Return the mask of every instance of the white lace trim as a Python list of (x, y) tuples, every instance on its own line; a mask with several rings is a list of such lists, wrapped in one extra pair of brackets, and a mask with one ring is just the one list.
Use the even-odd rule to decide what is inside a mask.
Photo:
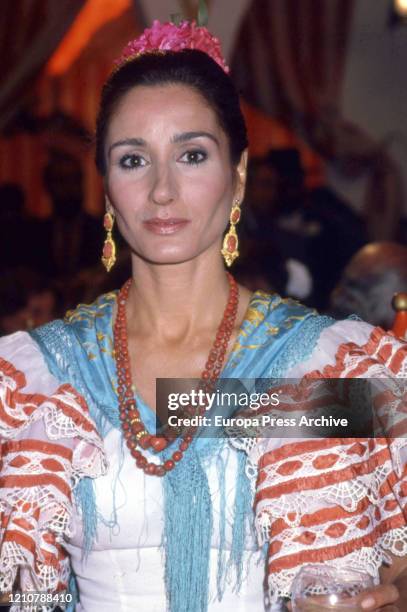
[[(269, 600), (274, 603), (280, 596), (289, 597), (292, 582), (302, 565), (325, 558), (324, 563), (350, 564), (370, 573), (377, 583), (379, 569), (383, 562), (391, 563), (390, 555), (407, 556), (407, 529), (402, 511), (407, 505), (407, 487), (402, 477), (407, 461), (407, 438), (337, 440), (337, 444), (326, 442), (307, 452), (307, 439), (276, 439), (263, 437), (232, 440), (232, 445), (248, 453), (247, 474), (257, 494), (255, 523), (260, 544), (269, 543), (268, 568)], [(301, 377), (316, 369), (322, 372), (328, 363), (333, 368), (327, 376), (349, 377), (355, 371), (363, 372), (362, 377), (371, 379), (372, 401), (377, 414), (386, 427), (402, 427), (405, 422), (407, 359), (403, 358), (403, 345), (394, 338), (363, 324), (348, 322), (342, 326), (350, 332), (347, 337), (341, 334), (340, 323), (324, 331), (312, 356), (306, 363), (300, 364), (287, 373), (287, 378)], [(360, 344), (369, 343), (370, 355), (359, 346), (344, 346), (338, 363), (334, 357), (340, 344), (352, 340)], [(272, 452), (291, 444), (298, 445), (294, 452)], [(293, 567), (286, 569), (288, 556)]]
[[(387, 551), (397, 556), (405, 556), (407, 553), (407, 527), (400, 529), (395, 529), (388, 532), (372, 547), (364, 547), (342, 557), (335, 558), (333, 562), (335, 566), (342, 567), (352, 566), (354, 568), (367, 573), (373, 578), (375, 584), (379, 584), (379, 570), (383, 562), (391, 564), (392, 560)], [(296, 567), (282, 570), (278, 572), (270, 574), (268, 578), (268, 589), (267, 604), (274, 603), (281, 597), (290, 597), (292, 583), (299, 570), (308, 563), (299, 563)], [(321, 564), (330, 563), (329, 560)]]
[[(86, 403), (67, 385), (62, 385), (52, 396), (27, 395), (21, 390), (25, 383), (25, 377), (8, 362), (0, 374), (0, 429), (3, 439), (3, 462), (1, 475), (4, 480), (0, 492), (0, 510), (4, 520), (0, 532), (2, 544), (0, 558), (0, 591), (7, 592), (12, 589), (18, 568), (20, 568), (20, 588), (25, 591), (32, 589), (40, 591), (56, 592), (66, 585), (69, 575), (69, 559), (60, 546), (64, 535), (71, 536), (72, 510), (72, 489), (83, 476), (95, 478), (106, 473), (107, 464), (103, 448), (103, 443), (87, 413)], [(30, 606), (13, 606), (13, 610), (30, 610)], [(42, 606), (42, 610), (52, 610), (54, 606)]]

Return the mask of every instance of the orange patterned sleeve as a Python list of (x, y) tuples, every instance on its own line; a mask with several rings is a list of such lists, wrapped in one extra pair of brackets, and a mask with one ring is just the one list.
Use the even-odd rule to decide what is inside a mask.
[[(304, 381), (310, 382), (320, 378), (369, 378), (372, 385), (372, 406), (384, 423), (391, 413), (391, 425), (381, 437), (361, 438), (303, 438), (263, 441), (250, 451), (249, 459), (257, 465), (257, 477), (254, 507), (260, 543), (267, 545), (267, 569), (270, 599), (290, 595), (292, 581), (303, 564), (327, 562), (354, 566), (369, 572), (378, 582), (378, 571), (383, 562), (391, 562), (389, 553), (400, 556), (407, 556), (407, 440), (406, 436), (407, 388), (407, 345), (380, 329), (361, 324), (365, 341), (343, 338), (343, 342), (337, 342), (334, 354), (325, 351), (323, 341), (316, 349), (315, 368), (301, 373)], [(327, 330), (326, 337), (335, 334), (335, 330)]]
[[(22, 351), (20, 342), (16, 342), (16, 361), (27, 365), (25, 372), (7, 359), (0, 357), (0, 592), (10, 592), (19, 569), (20, 590), (32, 590), (56, 593), (66, 590), (69, 573), (69, 560), (61, 544), (64, 534), (70, 534), (71, 524), (73, 486), (84, 476), (94, 478), (106, 472), (106, 465), (102, 442), (89, 415), (85, 401), (70, 385), (59, 385), (49, 374), (37, 348), (27, 341)], [(42, 382), (47, 392), (33, 392), (33, 387), (40, 386)]]

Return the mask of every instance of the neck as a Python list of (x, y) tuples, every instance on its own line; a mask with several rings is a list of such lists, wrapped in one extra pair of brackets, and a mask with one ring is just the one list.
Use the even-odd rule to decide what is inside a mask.
[(195, 333), (198, 329), (217, 327), (227, 302), (229, 291), (229, 285), (223, 264), (219, 257), (216, 261), (196, 261), (173, 265), (154, 265), (138, 259), (133, 261), (133, 281), (128, 300), (128, 321), (130, 330), (138, 333), (141, 329), (144, 336), (152, 332), (163, 338), (187, 337)]

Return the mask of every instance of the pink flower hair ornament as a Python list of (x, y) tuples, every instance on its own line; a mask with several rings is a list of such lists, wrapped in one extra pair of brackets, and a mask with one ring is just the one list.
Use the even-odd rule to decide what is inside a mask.
[(115, 61), (115, 70), (119, 69), (122, 65), (146, 53), (165, 53), (165, 51), (180, 51), (186, 49), (196, 49), (204, 52), (208, 55), (228, 74), (229, 69), (223, 57), (219, 40), (210, 33), (206, 27), (201, 26), (197, 26), (195, 21), (190, 22), (182, 21), (178, 26), (170, 22), (162, 23), (155, 19), (151, 28), (145, 29), (142, 35), (127, 44), (118, 60)]

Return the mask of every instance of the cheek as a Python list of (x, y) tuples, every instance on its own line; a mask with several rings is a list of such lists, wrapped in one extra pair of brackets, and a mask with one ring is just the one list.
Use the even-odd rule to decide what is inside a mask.
[(219, 172), (212, 173), (210, 177), (205, 177), (201, 180), (191, 181), (190, 185), (186, 186), (184, 193), (186, 201), (190, 203), (191, 207), (196, 213), (200, 213), (209, 221), (215, 218), (221, 223), (226, 224), (232, 203), (233, 193), (232, 181), (224, 180), (228, 176), (227, 171)]
[(133, 211), (138, 208), (145, 199), (144, 194), (143, 184), (141, 181), (137, 181), (137, 185), (133, 184), (135, 183), (131, 176), (127, 176), (123, 174), (117, 175), (112, 174), (109, 178), (106, 189), (109, 199), (119, 216), (126, 216), (126, 212)]

